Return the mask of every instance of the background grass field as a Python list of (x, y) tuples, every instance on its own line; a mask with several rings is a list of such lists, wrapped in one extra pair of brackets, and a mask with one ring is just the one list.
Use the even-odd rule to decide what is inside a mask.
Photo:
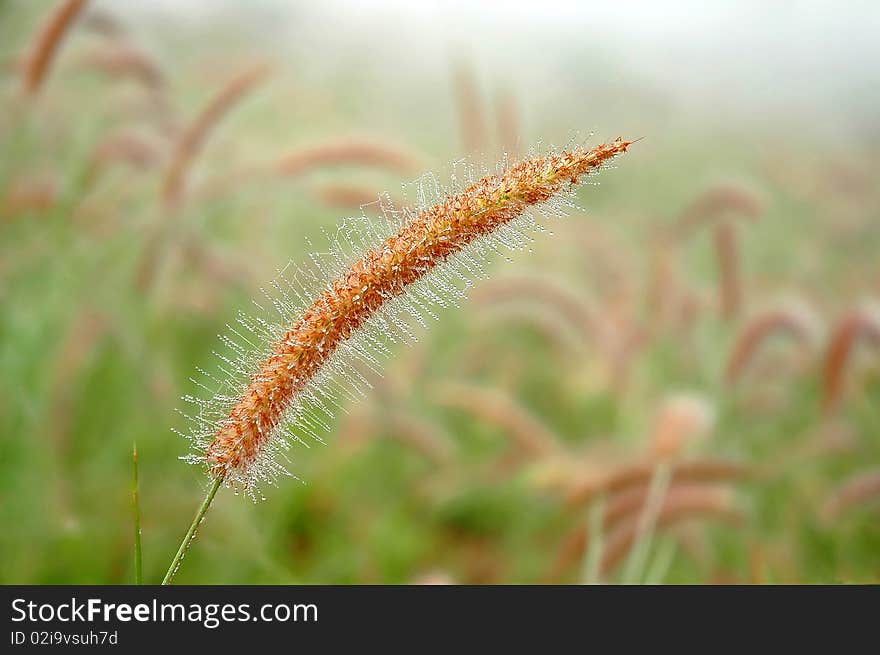
[[(69, 32), (37, 97), (21, 97), (19, 57), (53, 2), (0, 2), (0, 395), (0, 583), (127, 583), (132, 582), (131, 449), (138, 447), (145, 579), (159, 581), (207, 484), (202, 472), (177, 460), (188, 445), (170, 429), (186, 427), (176, 410), (196, 367), (213, 368), (218, 335), (286, 263), (327, 242), (322, 233), (361, 208), (336, 206), (326, 194), (334, 185), (413, 199), (415, 174), (358, 165), (321, 166), (295, 178), (238, 175), (304, 147), (355, 137), (405, 150), (444, 180), (453, 162), (467, 156), (477, 163), (588, 137), (646, 137), (576, 196), (583, 210), (549, 225), (528, 252), (492, 264), (491, 278), (461, 307), (446, 309), (415, 346), (398, 349), (367, 399), (339, 417), (323, 445), (293, 449), (295, 474), (256, 503), (222, 490), (176, 581), (180, 583), (518, 583), (594, 581), (602, 542), (613, 543), (613, 525), (586, 550), (572, 546), (616, 495), (596, 493), (592, 504), (566, 501), (574, 486), (635, 465), (664, 468), (683, 461), (723, 461), (742, 469), (733, 479), (701, 481), (686, 491), (721, 502), (724, 513), (703, 512), (641, 534), (644, 561), (622, 559), (599, 576), (604, 581), (787, 583), (877, 582), (880, 575), (878, 489), (835, 512), (834, 495), (855, 476), (880, 473), (880, 339), (859, 341), (848, 363), (839, 402), (823, 406), (828, 341), (841, 316), (880, 300), (878, 79), (868, 62), (877, 11), (854, 2), (819, 17), (797, 7), (759, 15), (761, 5), (700, 17), (679, 6), (667, 22), (601, 15), (563, 4), (552, 18), (522, 4), (508, 10), (371, 3), (320, 9), (297, 3), (184, 3), (175, 10), (95, 3)], [(159, 200), (169, 154), (184, 127), (231, 78), (261, 61), (272, 64), (271, 74), (238, 102), (212, 131), (189, 171), (183, 206), (170, 213)], [(734, 385), (724, 381), (734, 342), (756, 314), (794, 302), (810, 315), (808, 339), (768, 338)], [(714, 229), (724, 219), (736, 225), (743, 305), (736, 317), (721, 316)], [(724, 206), (680, 234), (673, 229), (695, 200), (721, 185), (760, 207), (757, 221), (736, 216)], [(120, 161), (94, 166), (98, 145), (120, 130), (135, 134), (157, 153), (139, 169)], [(161, 72), (156, 84), (99, 71), (89, 58), (135, 47)], [(682, 444), (660, 448), (662, 420), (687, 397)], [(159, 239), (157, 274), (146, 288), (136, 283), (147, 243)], [(550, 449), (523, 449), (517, 433), (551, 438)], [(693, 33), (670, 28), (678, 12), (694, 18)], [(834, 26), (864, 22), (846, 41)], [(645, 517), (639, 503), (620, 525)], [(746, 55), (735, 66), (736, 38)], [(577, 322), (565, 306), (591, 318)], [(362, 210), (381, 222), (375, 204)]]

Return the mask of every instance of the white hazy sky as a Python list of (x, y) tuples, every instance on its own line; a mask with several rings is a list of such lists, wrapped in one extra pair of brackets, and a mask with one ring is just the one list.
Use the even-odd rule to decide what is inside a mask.
[(286, 47), (299, 55), (317, 52), (323, 60), (348, 56), (371, 60), (376, 66), (424, 69), (427, 75), (448, 66), (449, 54), (462, 49), (485, 70), (520, 73), (526, 81), (544, 71), (549, 79), (566, 66), (578, 66), (589, 76), (611, 75), (640, 82), (691, 106), (715, 102), (745, 112), (796, 111), (807, 107), (869, 115), (880, 107), (880, 1), (874, 0), (825, 1), (719, 0), (628, 1), (518, 0), (471, 2), (448, 0), (325, 0), (309, 2), (286, 0), (154, 0), (140, 3), (104, 0), (103, 4), (121, 13), (146, 13), (181, 28), (210, 24), (212, 18), (234, 20), (246, 28), (248, 16), (267, 46), (281, 53)]

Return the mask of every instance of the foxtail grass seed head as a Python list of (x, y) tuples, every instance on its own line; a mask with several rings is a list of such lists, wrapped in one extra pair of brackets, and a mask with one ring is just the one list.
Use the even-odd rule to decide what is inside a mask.
[(474, 296), (474, 301), (486, 307), (511, 301), (539, 303), (553, 313), (557, 320), (564, 321), (576, 332), (593, 337), (598, 337), (601, 327), (596, 310), (577, 294), (575, 290), (549, 279), (535, 276), (508, 277), (496, 280), (483, 286)]
[(510, 437), (521, 451), (535, 457), (548, 455), (554, 452), (559, 441), (554, 433), (535, 416), (513, 398), (494, 390), (467, 384), (446, 383), (433, 386), (431, 396), (433, 401), (443, 406), (457, 408), (502, 430)]
[[(595, 478), (589, 477), (575, 483), (567, 490), (566, 499), (568, 506), (577, 508), (585, 506), (600, 493), (616, 493), (637, 486), (649, 484), (657, 466), (652, 462), (641, 462), (624, 466)], [(671, 481), (677, 481), (716, 483), (744, 479), (754, 475), (753, 470), (738, 462), (722, 458), (712, 459), (706, 458), (686, 460), (674, 463), (671, 468)]]
[(93, 8), (83, 17), (82, 24), (82, 28), (87, 32), (102, 36), (109, 40), (122, 40), (126, 35), (126, 28), (115, 15), (108, 10), (97, 8)]
[(675, 233), (681, 237), (685, 237), (693, 233), (700, 225), (724, 219), (730, 219), (735, 216), (754, 221), (761, 217), (762, 209), (762, 202), (753, 191), (737, 184), (723, 184), (710, 187), (701, 194), (684, 210), (675, 227)]
[(704, 438), (711, 432), (715, 422), (715, 410), (709, 399), (695, 393), (679, 393), (664, 399), (657, 411), (651, 428), (650, 439), (652, 454), (659, 457), (669, 457), (680, 453), (691, 444)]
[(140, 171), (144, 171), (159, 164), (164, 154), (156, 144), (143, 135), (133, 131), (120, 131), (109, 135), (98, 144), (92, 157), (86, 176), (87, 182), (94, 182), (103, 168), (113, 163), (123, 163)]
[(738, 315), (743, 304), (743, 287), (741, 279), (741, 271), (740, 252), (736, 230), (736, 226), (731, 221), (723, 221), (716, 225), (714, 233), (715, 248), (719, 271), (719, 303), (722, 316), (726, 319), (733, 319)]
[(486, 123), (483, 110), (479, 87), (472, 68), (467, 62), (458, 62), (453, 71), (453, 86), (457, 104), (460, 131), (464, 148), (471, 153), (481, 152), (486, 144)]
[(190, 166), (212, 131), (222, 118), (255, 87), (269, 75), (270, 67), (264, 63), (250, 68), (232, 79), (216, 94), (181, 135), (175, 145), (163, 183), (162, 200), (166, 208), (173, 209), (179, 206), (185, 193), (186, 179)]
[[(601, 527), (601, 534), (590, 534), (589, 527), (578, 524), (564, 537), (544, 581), (549, 584), (558, 584), (564, 582), (566, 574), (577, 563), (582, 561), (591, 539), (601, 539), (605, 536), (619, 534), (622, 541), (624, 533), (628, 534), (635, 529), (638, 518), (649, 499), (650, 493), (649, 484), (612, 494), (605, 504), (597, 527)], [(713, 485), (686, 483), (672, 485), (666, 494), (660, 508), (660, 512), (674, 508), (683, 513), (683, 507), (705, 506), (709, 504), (728, 502), (729, 489)], [(618, 533), (616, 529), (623, 525), (623, 530)]]
[(314, 194), (317, 200), (327, 207), (343, 209), (363, 208), (374, 204), (377, 208), (382, 204), (382, 199), (379, 193), (368, 187), (352, 185), (330, 184), (315, 189)]
[(16, 216), (29, 213), (39, 214), (47, 212), (55, 206), (59, 199), (62, 187), (61, 182), (57, 175), (46, 172), (28, 175), (12, 179), (0, 197), (0, 220), (10, 219)]
[(822, 513), (825, 519), (829, 521), (837, 520), (847, 511), (855, 507), (866, 507), (870, 505), (877, 505), (880, 500), (880, 467), (870, 470), (861, 472), (846, 480), (833, 490), (822, 509)]
[(778, 334), (790, 336), (801, 345), (811, 347), (817, 341), (822, 328), (821, 321), (808, 304), (796, 301), (763, 312), (749, 319), (736, 338), (726, 367), (725, 376), (727, 384), (734, 384), (743, 374), (755, 358), (762, 345), (773, 336)]
[(158, 90), (164, 85), (164, 76), (158, 64), (146, 53), (130, 45), (115, 45), (111, 47), (103, 47), (82, 53), (78, 60), (79, 66), (86, 70), (92, 70), (112, 79), (132, 79), (142, 84), (149, 89)]
[(516, 100), (509, 89), (504, 88), (498, 91), (496, 95), (497, 135), (502, 151), (516, 156), (520, 143), (520, 132)]
[(208, 374), (208, 383), (196, 382), (214, 395), (207, 399), (184, 397), (197, 408), (190, 437), (195, 452), (186, 459), (206, 466), (211, 476), (252, 494), (259, 483), (271, 484), (288, 472), (280, 460), (292, 441), (304, 443), (303, 435), (321, 441), (320, 433), (329, 430), (327, 422), (343, 397), (356, 398), (369, 385), (357, 366), (377, 366), (379, 357), (388, 354), (388, 341), (415, 341), (409, 318), (425, 326), (424, 315), (434, 315), (431, 308), (463, 296), (459, 283), (469, 286), (484, 273), (484, 259), (493, 252), (522, 249), (530, 240), (529, 232), (541, 228), (531, 209), (545, 216), (562, 214), (571, 205), (569, 189), (588, 175), (601, 169), (632, 143), (619, 138), (592, 148), (581, 147), (527, 159), (478, 179), (471, 170), (466, 171), (466, 185), (461, 191), (439, 189), (436, 179), (428, 176), (418, 187), (421, 210), (399, 212), (397, 222), (353, 219), (341, 225), (328, 255), (310, 257), (310, 265), (282, 274), (273, 285), (275, 293), (265, 293), (281, 320), (278, 324), (241, 315), (230, 336), (221, 338), (232, 355), (220, 355), (225, 381)]
[(416, 174), (420, 168), (421, 159), (418, 155), (403, 148), (396, 144), (377, 139), (347, 137), (305, 147), (287, 154), (275, 163), (275, 168), (278, 173), (286, 177), (295, 177), (325, 166), (358, 165), (368, 167), (382, 168), (408, 175)]
[[(732, 494), (726, 489), (696, 488), (687, 490), (680, 495), (669, 495), (662, 503), (656, 522), (657, 529), (665, 529), (685, 521), (721, 521), (736, 527), (742, 526), (746, 521), (746, 516), (733, 502)], [(600, 569), (603, 574), (608, 574), (620, 563), (635, 544), (640, 535), (640, 516), (635, 516), (622, 523), (608, 534), (603, 545), (603, 551)]]
[(844, 389), (845, 375), (854, 349), (858, 342), (863, 341), (880, 346), (880, 303), (868, 302), (846, 313), (832, 330), (823, 363), (823, 408), (827, 412), (836, 408), (841, 401)]

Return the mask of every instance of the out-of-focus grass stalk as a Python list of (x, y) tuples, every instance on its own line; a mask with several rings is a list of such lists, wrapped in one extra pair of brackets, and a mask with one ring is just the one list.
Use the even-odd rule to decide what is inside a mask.
[[(604, 166), (632, 143), (620, 137), (590, 149), (583, 147), (522, 160), (496, 175), (488, 175), (402, 224), (397, 232), (369, 249), (314, 299), (292, 326), (283, 326), (282, 336), (273, 342), (269, 354), (258, 363), (248, 385), (229, 404), (225, 396), (218, 397), (227, 415), (206, 433), (201, 423), (192, 437), (196, 452), (189, 461), (203, 463), (213, 482), (163, 580), (163, 585), (171, 581), (221, 483), (251, 490), (257, 482), (270, 482), (287, 470), (274, 461), (275, 445), (287, 414), (320, 383), (320, 372), (359, 329), (386, 310), (390, 304), (448, 260), (489, 235), (502, 233), (532, 206), (545, 203)], [(554, 447), (550, 436), (545, 439), (532, 449), (543, 452)]]
[(132, 454), (132, 472), (133, 476), (132, 495), (132, 503), (134, 527), (134, 554), (135, 576), (135, 584), (139, 585), (143, 584), (142, 561), (141, 529), (140, 522), (139, 495), (138, 461), (136, 443), (134, 443)]
[(641, 578), (650, 549), (656, 524), (668, 489), (671, 476), (671, 468), (667, 460), (658, 464), (651, 479), (648, 496), (640, 514), (638, 520), (637, 538), (628, 556), (621, 581), (625, 584), (636, 584)]
[(605, 497), (603, 493), (592, 503), (588, 514), (587, 531), (587, 549), (585, 555), (582, 580), (583, 584), (601, 584), (601, 564), (603, 545), (603, 525), (605, 510)]

